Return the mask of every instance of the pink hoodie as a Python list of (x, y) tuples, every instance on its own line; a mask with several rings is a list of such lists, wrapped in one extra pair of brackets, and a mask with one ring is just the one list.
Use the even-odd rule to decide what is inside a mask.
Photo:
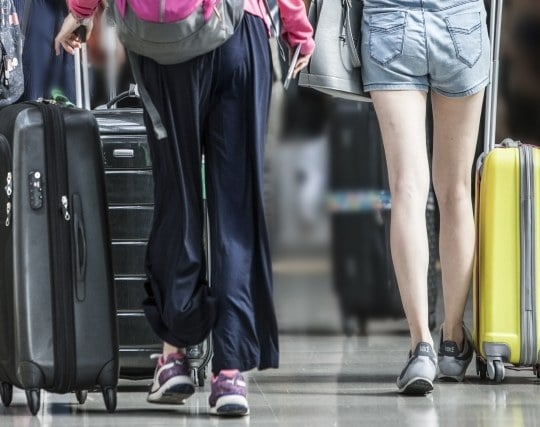
[[(278, 0), (278, 4), (283, 25), (283, 30), (282, 35), (290, 46), (295, 46), (302, 42), (301, 54), (311, 54), (315, 47), (313, 36), (313, 30), (307, 18), (305, 6), (303, 0)], [(69, 6), (74, 15), (78, 17), (85, 18), (91, 16), (99, 4), (100, 0), (69, 0)], [(246, 12), (264, 19), (267, 15), (265, 3), (266, 0), (245, 0), (245, 10)], [(117, 0), (119, 8), (123, 9), (128, 0)], [(269, 26), (268, 22), (265, 23)]]

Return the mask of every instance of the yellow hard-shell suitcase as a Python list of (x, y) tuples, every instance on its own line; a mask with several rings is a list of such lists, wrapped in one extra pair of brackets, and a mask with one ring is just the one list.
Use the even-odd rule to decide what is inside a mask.
[(498, 56), (500, 44), (500, 28), (502, 12), (502, 0), (492, 2), (492, 17), (491, 34), (493, 59), (491, 80), (486, 101), (486, 137), (484, 153), (479, 160), (477, 170), (476, 199), (477, 249), (474, 279), (474, 333), (477, 355), (477, 371), (483, 379), (487, 376), (496, 382), (501, 382), (505, 375), (504, 363), (531, 367), (540, 376), (540, 361), (539, 356), (540, 330), (536, 307), (540, 307), (540, 278), (539, 274), (540, 252), (536, 247), (540, 239), (540, 149), (507, 139), (495, 146), (495, 121), (497, 106)]

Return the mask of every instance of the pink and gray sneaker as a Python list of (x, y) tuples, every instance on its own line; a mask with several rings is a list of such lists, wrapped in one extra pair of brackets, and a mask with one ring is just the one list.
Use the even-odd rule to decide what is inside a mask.
[(190, 375), (191, 372), (189, 363), (185, 354), (175, 353), (169, 355), (166, 360), (160, 355), (157, 365), (152, 386), (147, 397), (147, 401), (151, 403), (166, 404), (183, 404), (186, 399), (195, 393), (195, 388)]
[(217, 377), (213, 377), (211, 383), (211, 393), (209, 398), (210, 412), (211, 415), (227, 416), (244, 416), (249, 414), (249, 406), (247, 400), (247, 388), (245, 380), (241, 373), (236, 370), (228, 371), (222, 370)]

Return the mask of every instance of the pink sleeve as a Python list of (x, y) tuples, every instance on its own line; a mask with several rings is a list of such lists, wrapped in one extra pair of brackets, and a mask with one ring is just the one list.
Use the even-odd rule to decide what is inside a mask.
[(313, 29), (307, 17), (305, 5), (303, 0), (278, 0), (278, 4), (283, 25), (282, 35), (291, 47), (295, 47), (300, 43), (302, 43), (301, 54), (311, 54), (315, 48), (315, 44), (313, 38)]
[(69, 10), (76, 16), (82, 18), (86, 18), (92, 16), (99, 4), (100, 0), (69, 0)]

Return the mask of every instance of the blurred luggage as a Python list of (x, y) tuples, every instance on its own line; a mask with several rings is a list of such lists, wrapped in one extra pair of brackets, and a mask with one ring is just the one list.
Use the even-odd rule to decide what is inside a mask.
[(477, 165), (476, 213), (478, 250), (476, 260), (474, 280), (474, 332), (477, 354), (477, 373), (484, 379), (488, 377), (498, 383), (502, 382), (505, 376), (505, 363), (523, 367), (532, 367), (535, 374), (540, 377), (538, 298), (540, 281), (539, 269), (540, 261), (539, 243), (540, 217), (540, 149), (508, 139), (495, 146), (498, 84), (498, 62), (503, 0), (493, 1), (491, 12), (492, 68), (492, 83), (487, 90), (485, 146)]
[(11, 403), (13, 386), (24, 389), (31, 412), (35, 415), (40, 407), (40, 389), (58, 393), (77, 392), (77, 399), (83, 404), (88, 389), (101, 388), (108, 411), (113, 412), (116, 407), (116, 389), (118, 374), (118, 349), (106, 211), (105, 190), (99, 137), (96, 122), (91, 113), (44, 103), (24, 103), (5, 107), (0, 112), (0, 176), (3, 182), (0, 203), (2, 207), (2, 223), (0, 229), (0, 356), (0, 394), (5, 407)]
[[(366, 321), (372, 318), (390, 317), (401, 318), (404, 314), (393, 268), (390, 249), (390, 214), (391, 204), (384, 153), (377, 117), (372, 104), (340, 100), (335, 102), (334, 114), (331, 120), (330, 141), (330, 194), (328, 203), (332, 214), (332, 251), (334, 284), (341, 304), (344, 332), (350, 335), (359, 327), (360, 333), (366, 333)], [(430, 252), (428, 283), (431, 330), (436, 326), (436, 306), (438, 290), (440, 286), (440, 270), (438, 266), (438, 225), (435, 197), (431, 192), (426, 212)]]

